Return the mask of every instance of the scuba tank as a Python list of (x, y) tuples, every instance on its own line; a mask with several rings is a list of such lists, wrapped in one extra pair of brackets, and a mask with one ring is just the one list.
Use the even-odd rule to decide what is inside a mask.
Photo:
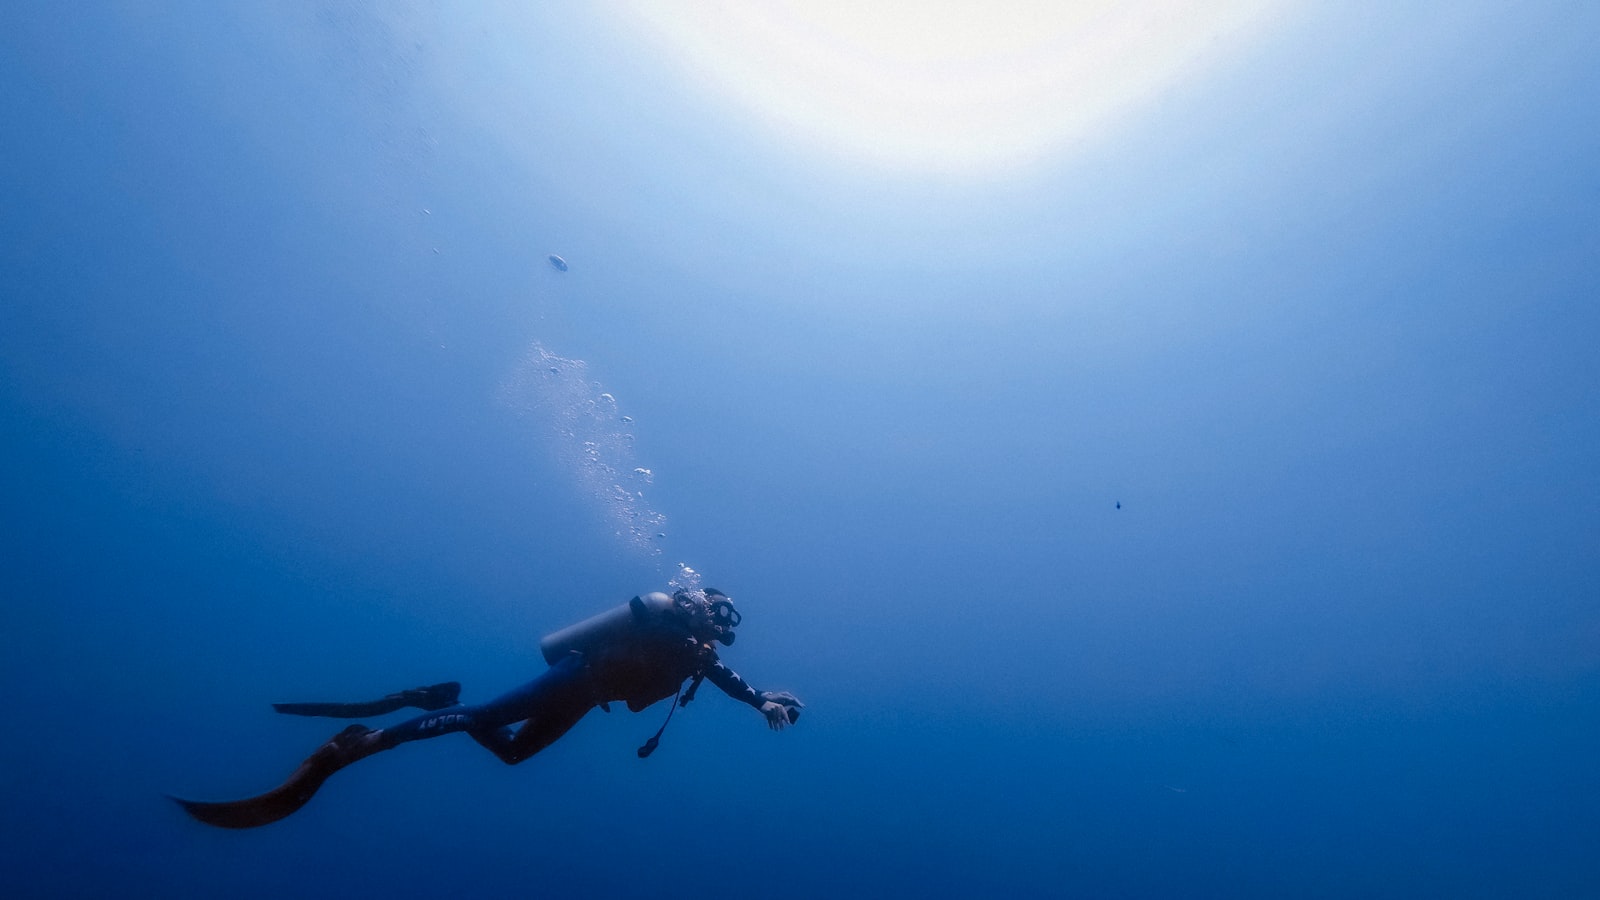
[(548, 664), (553, 665), (573, 652), (588, 652), (597, 647), (621, 641), (669, 617), (674, 609), (674, 600), (663, 592), (651, 592), (633, 598), (627, 603), (547, 635), (540, 642), (541, 653)]
[[(710, 640), (731, 646), (741, 618), (728, 596), (709, 587), (703, 591), (679, 591), (671, 596), (661, 592), (650, 592), (633, 598), (627, 603), (545, 636), (540, 643), (541, 654), (552, 667), (572, 653), (586, 654), (629, 643), (633, 639), (665, 629), (668, 635), (679, 634), (690, 643), (699, 666), (690, 673), (674, 675), (677, 666), (669, 663), (660, 673), (660, 679), (648, 671), (626, 675), (621, 692), (630, 710), (637, 712), (658, 701), (677, 694), (660, 729), (637, 752), (642, 759), (652, 753), (677, 707), (689, 703), (705, 676), (705, 665), (716, 658), (710, 651)], [(696, 622), (699, 634), (691, 634), (690, 621)], [(685, 677), (692, 679), (686, 692), (682, 686)], [(610, 711), (606, 703), (597, 701), (601, 708)], [(689, 650), (680, 644), (678, 652)]]

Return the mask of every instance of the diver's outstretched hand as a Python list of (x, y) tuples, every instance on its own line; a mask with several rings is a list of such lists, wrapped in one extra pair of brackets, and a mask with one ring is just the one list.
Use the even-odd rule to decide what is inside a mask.
[(769, 701), (762, 704), (761, 711), (767, 719), (768, 727), (776, 731), (781, 731), (790, 724), (788, 713), (790, 708), (778, 703)]
[(780, 731), (786, 727), (797, 722), (804, 704), (790, 692), (763, 692), (761, 696), (763, 703), (760, 709), (767, 719), (770, 729)]

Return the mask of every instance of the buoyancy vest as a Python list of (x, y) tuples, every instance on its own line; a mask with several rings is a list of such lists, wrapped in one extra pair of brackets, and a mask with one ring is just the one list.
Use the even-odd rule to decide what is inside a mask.
[(541, 642), (541, 653), (551, 666), (574, 652), (583, 654), (602, 701), (621, 700), (635, 713), (677, 693), (684, 680), (700, 673), (717, 660), (713, 648), (696, 640), (674, 612), (672, 597), (656, 591), (634, 598), (628, 603), (546, 636)]

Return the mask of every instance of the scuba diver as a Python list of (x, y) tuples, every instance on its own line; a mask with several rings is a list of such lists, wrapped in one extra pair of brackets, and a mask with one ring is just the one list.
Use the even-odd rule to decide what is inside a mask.
[(609, 703), (620, 700), (634, 713), (670, 696), (675, 700), (660, 730), (637, 750), (641, 759), (652, 753), (677, 707), (689, 704), (703, 679), (710, 681), (728, 695), (761, 711), (771, 729), (780, 730), (796, 722), (803, 704), (790, 693), (757, 691), (719, 660), (712, 644), (732, 645), (741, 617), (729, 597), (715, 589), (681, 590), (670, 596), (657, 592), (635, 597), (627, 604), (547, 636), (541, 642), (541, 651), (550, 668), (531, 682), (479, 706), (458, 704), (459, 683), (449, 682), (393, 693), (379, 700), (360, 703), (274, 703), (280, 713), (348, 718), (365, 717), (414, 706), (426, 713), (384, 729), (351, 724), (308, 757), (282, 785), (262, 795), (237, 801), (205, 802), (172, 798), (196, 820), (219, 827), (241, 829), (266, 825), (286, 817), (304, 806), (331, 775), (356, 761), (407, 742), (463, 731), (510, 766), (520, 763), (556, 741), (596, 705), (609, 712)]

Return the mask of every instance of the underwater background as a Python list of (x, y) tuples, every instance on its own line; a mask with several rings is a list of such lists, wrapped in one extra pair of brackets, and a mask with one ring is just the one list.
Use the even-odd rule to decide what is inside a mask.
[[(995, 158), (941, 152), (938, 131), (808, 133), (809, 105), (781, 123), (714, 83), (713, 41), (674, 56), (670, 7), (329, 2), (247, 4), (13, 1), (0, 6), (0, 606), (0, 894), (9, 897), (555, 896), (1600, 897), (1600, 5), (1260, 3), (1248, 35), (1198, 33), (1224, 50), (1169, 66), (1096, 119), (1052, 124), (1032, 145), (949, 128)], [(273, 700), (356, 700), (451, 678), (483, 701), (538, 674), (540, 635), (670, 583), (714, 585), (737, 600), (745, 623), (723, 659), (760, 689), (792, 689), (808, 708), (783, 734), (712, 690), (679, 713), (650, 760), (634, 756), (666, 711), (595, 713), (537, 758), (510, 769), (462, 736), (409, 744), (344, 770), (297, 816), (249, 833), (195, 824), (163, 795), (224, 800), (267, 790), (344, 723), (273, 715)]]

